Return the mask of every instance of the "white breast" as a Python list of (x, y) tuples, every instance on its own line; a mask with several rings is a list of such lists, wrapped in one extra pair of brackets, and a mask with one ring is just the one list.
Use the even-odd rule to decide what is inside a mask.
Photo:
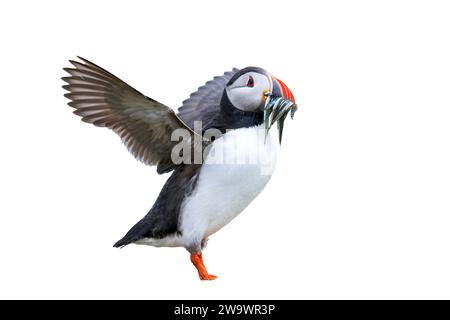
[(201, 169), (195, 190), (183, 203), (181, 211), (181, 222), (182, 240), (184, 247), (198, 242), (219, 230), (239, 214), (263, 189), (272, 175), (277, 160), (278, 145), (269, 134), (266, 141), (264, 141), (264, 131), (260, 125), (259, 127), (244, 128), (231, 131), (215, 141), (212, 146), (205, 163)]

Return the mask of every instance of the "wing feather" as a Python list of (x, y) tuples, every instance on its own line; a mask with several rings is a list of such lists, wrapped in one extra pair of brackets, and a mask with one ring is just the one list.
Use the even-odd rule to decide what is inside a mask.
[(74, 68), (63, 68), (70, 76), (62, 78), (67, 84), (62, 87), (69, 92), (64, 95), (71, 100), (68, 105), (76, 109), (73, 113), (81, 117), (83, 121), (101, 127), (107, 127), (119, 135), (127, 148), (138, 160), (148, 165), (158, 165), (158, 173), (171, 171), (176, 165), (171, 162), (171, 152), (173, 147), (179, 141), (171, 141), (171, 133), (177, 129), (185, 129), (193, 143), (193, 132), (177, 116), (173, 110), (151, 98), (147, 97), (121, 80), (117, 77), (104, 69), (83, 58), (79, 57), (81, 62), (70, 60)]
[(239, 69), (233, 68), (232, 70), (224, 73), (223, 75), (214, 77), (213, 79), (207, 82), (196, 91), (191, 94), (189, 98), (183, 101), (182, 105), (178, 110), (178, 117), (183, 120), (184, 123), (192, 129), (194, 121), (202, 121), (203, 128), (204, 130), (208, 129), (212, 119), (215, 115), (219, 114), (220, 104), (223, 93), (227, 83)]

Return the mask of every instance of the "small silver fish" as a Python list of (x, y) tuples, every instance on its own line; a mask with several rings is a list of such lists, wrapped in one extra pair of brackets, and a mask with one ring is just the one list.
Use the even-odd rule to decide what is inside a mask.
[(289, 112), (292, 120), (294, 115), (298, 108), (296, 104), (289, 100), (285, 99), (281, 97), (275, 97), (268, 93), (264, 107), (264, 113), (263, 117), (265, 133), (265, 141), (266, 141), (268, 133), (274, 123), (276, 122), (278, 131), (279, 138), (279, 142), (281, 145), (284, 122)]

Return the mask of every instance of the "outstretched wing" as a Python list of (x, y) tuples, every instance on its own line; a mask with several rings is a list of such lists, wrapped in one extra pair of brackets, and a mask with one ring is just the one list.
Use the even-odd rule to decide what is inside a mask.
[(175, 114), (173, 110), (162, 104), (142, 94), (109, 72), (87, 60), (79, 57), (82, 62), (70, 61), (74, 68), (63, 68), (70, 76), (61, 78), (68, 84), (62, 87), (70, 92), (64, 95), (71, 100), (68, 105), (76, 109), (74, 113), (82, 117), (82, 120), (100, 127), (108, 127), (118, 134), (130, 152), (140, 161), (148, 165), (158, 165), (157, 172), (161, 173), (171, 171), (175, 166), (171, 160), (171, 150), (179, 141), (171, 141), (171, 135), (174, 130), (184, 128), (189, 134), (193, 134)]
[(232, 71), (225, 72), (222, 76), (217, 76), (215, 77), (204, 85), (199, 87), (197, 91), (191, 94), (189, 98), (184, 101), (182, 105), (178, 110), (177, 116), (192, 129), (194, 121), (202, 121), (203, 130), (208, 129), (212, 119), (219, 113), (220, 103), (225, 87), (228, 82), (239, 69), (233, 68)]

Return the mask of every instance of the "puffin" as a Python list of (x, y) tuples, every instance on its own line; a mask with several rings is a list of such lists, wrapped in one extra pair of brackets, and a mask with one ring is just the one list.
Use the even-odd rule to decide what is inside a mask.
[[(184, 247), (188, 252), (201, 280), (213, 280), (218, 278), (206, 270), (202, 254), (209, 237), (225, 226), (244, 210), (266, 186), (274, 170), (281, 142), (284, 122), (289, 113), (292, 118), (297, 108), (294, 96), (286, 84), (262, 68), (257, 67), (235, 68), (207, 82), (185, 100), (177, 112), (163, 104), (141, 93), (108, 71), (82, 57), (69, 61), (72, 66), (63, 70), (69, 74), (63, 78), (63, 88), (69, 92), (63, 95), (71, 101), (67, 103), (83, 121), (99, 127), (109, 128), (119, 136), (131, 154), (138, 160), (149, 166), (155, 166), (158, 174), (171, 173), (161, 190), (154, 204), (146, 215), (131, 228), (113, 247), (121, 248), (130, 244), (147, 245), (157, 247)], [(271, 128), (276, 122), (278, 129), (278, 140), (271, 135)]]

